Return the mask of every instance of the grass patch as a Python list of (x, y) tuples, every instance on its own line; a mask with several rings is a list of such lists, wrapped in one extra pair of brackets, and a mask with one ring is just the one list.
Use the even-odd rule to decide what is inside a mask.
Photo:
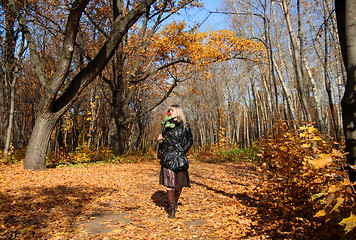
[(236, 146), (231, 148), (223, 147), (216, 147), (218, 146), (209, 147), (202, 147), (196, 155), (196, 158), (201, 161), (211, 163), (230, 162), (251, 161), (255, 161), (257, 158), (258, 148), (254, 147), (244, 148), (240, 148)]

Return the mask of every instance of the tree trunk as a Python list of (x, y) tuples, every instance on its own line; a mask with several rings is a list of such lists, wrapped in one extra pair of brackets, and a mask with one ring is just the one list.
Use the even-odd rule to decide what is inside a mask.
[[(271, 64), (274, 68), (275, 70), (282, 87), (283, 92), (285, 96), (285, 99), (287, 103), (287, 107), (288, 111), (287, 112), (286, 119), (288, 119), (291, 121), (296, 121), (297, 117), (293, 102), (293, 99), (286, 84), (286, 81), (283, 75), (282, 71), (277, 63), (277, 59), (272, 55), (272, 50), (270, 50), (270, 58)], [(277, 18), (275, 12), (274, 6), (274, 2), (272, 2), (272, 6), (273, 10), (272, 15), (273, 13), (273, 22), (275, 27), (277, 28), (278, 24), (277, 23)], [(283, 63), (285, 63), (285, 60), (279, 50), (277, 52), (279, 60)], [(277, 49), (281, 49), (281, 47), (278, 40), (277, 42), (276, 40)], [(277, 112), (279, 112), (278, 101), (276, 101), (277, 107)], [(282, 64), (280, 65), (284, 65), (286, 64)]]
[(110, 149), (115, 155), (119, 155), (125, 152), (126, 146), (126, 126), (121, 124), (119, 124), (115, 121), (114, 117), (111, 126), (110, 124), (109, 137), (109, 145)]
[(127, 94), (126, 87), (122, 76), (118, 76), (118, 82), (117, 80), (118, 88), (113, 91), (112, 96), (112, 115), (114, 118), (114, 125), (112, 129), (110, 129), (111, 133), (110, 140), (110, 148), (116, 156), (124, 153), (127, 145), (126, 143), (127, 139), (126, 140), (127, 132), (127, 127), (125, 123), (129, 114), (128, 113), (128, 109), (129, 97)]
[(90, 121), (89, 133), (88, 142), (88, 149), (90, 149), (92, 145), (94, 145), (95, 138), (97, 135), (97, 131), (95, 131), (95, 127), (97, 124), (97, 120), (99, 116), (99, 113), (98, 113), (101, 106), (101, 102), (100, 99), (96, 99), (97, 95), (96, 96), (97, 87), (93, 86), (91, 89), (90, 96), (90, 112), (91, 110)]
[(14, 79), (10, 87), (11, 88), (10, 93), (10, 107), (9, 114), (8, 125), (6, 135), (6, 139), (4, 149), (3, 157), (6, 159), (8, 156), (8, 154), (11, 142), (12, 142), (13, 130), (14, 123), (15, 105), (15, 87), (16, 79)]
[(339, 0), (335, 2), (335, 6), (337, 19), (339, 38), (344, 62), (347, 73), (347, 80), (345, 88), (345, 92), (341, 103), (342, 109), (343, 123), (346, 145), (345, 151), (348, 152), (347, 159), (350, 180), (353, 182), (356, 181), (356, 11), (355, 13), (356, 5), (356, 1), (352, 0)]
[[(255, 135), (255, 139), (258, 139), (260, 136), (261, 131), (260, 130), (260, 122), (258, 110), (257, 97), (256, 93), (255, 88), (254, 76), (250, 76), (251, 82), (250, 81), (251, 87), (251, 89), (253, 98), (252, 102), (253, 101), (254, 110), (255, 120), (256, 127), (253, 129), (255, 129), (254, 133)], [(251, 121), (253, 122), (253, 117)], [(261, 115), (263, 114), (262, 112)]]
[(302, 59), (302, 61), (309, 77), (310, 82), (314, 100), (315, 106), (315, 110), (317, 126), (319, 127), (319, 131), (323, 133), (325, 132), (325, 124), (322, 118), (322, 114), (321, 109), (322, 108), (318, 91), (316, 87), (316, 83), (314, 78), (313, 77), (307, 61), (304, 56)]
[[(5, 143), (4, 146), (4, 151), (3, 156), (5, 159), (7, 158), (11, 142), (12, 142), (13, 131), (15, 102), (15, 90), (16, 80), (17, 76), (16, 75), (18, 67), (15, 59), (15, 55), (16, 37), (14, 29), (15, 21), (14, 17), (11, 11), (6, 10), (5, 16), (6, 26), (6, 31), (4, 49), (4, 79), (5, 83), (6, 93), (10, 95), (9, 97), (5, 95), (5, 99), (11, 104), (5, 104), (10, 108), (4, 108), (8, 110), (8, 120)], [(7, 8), (7, 6), (4, 7)]]
[(324, 39), (325, 43), (324, 50), (324, 80), (330, 109), (332, 120), (331, 118), (331, 123), (333, 127), (336, 140), (340, 143), (341, 138), (340, 137), (340, 129), (338, 125), (336, 114), (337, 109), (335, 109), (333, 101), (333, 97), (331, 87), (331, 81), (328, 73), (329, 65), (329, 58), (328, 60), (329, 52), (328, 29), (327, 18), (329, 12), (326, 1), (323, 1), (324, 20), (325, 24), (324, 29)]
[(296, 118), (296, 114), (293, 104), (293, 98), (290, 93), (285, 83), (285, 81), (282, 74), (279, 69), (279, 68), (275, 62), (274, 60), (273, 62), (274, 66), (279, 79), (282, 86), (283, 91), (286, 99), (287, 105), (289, 112), (290, 117), (288, 118), (292, 121), (294, 121), (298, 118)]
[(299, 95), (300, 99), (300, 103), (305, 115), (306, 120), (308, 121), (312, 121), (312, 119), (306, 98), (306, 96), (304, 86), (304, 78), (301, 63), (301, 57), (299, 54), (299, 50), (300, 48), (294, 31), (293, 30), (291, 19), (291, 15), (289, 7), (286, 0), (282, 0), (280, 3), (283, 11), (288, 29), (288, 31), (291, 43), (292, 51), (292, 56), (294, 68), (296, 75), (297, 88)]
[(57, 115), (56, 115), (42, 111), (38, 114), (35, 125), (33, 129), (28, 147), (32, 151), (26, 151), (25, 159), (31, 159), (24, 162), (24, 169), (42, 170), (46, 170), (46, 161), (47, 151), (50, 143), (51, 135), (58, 119)]

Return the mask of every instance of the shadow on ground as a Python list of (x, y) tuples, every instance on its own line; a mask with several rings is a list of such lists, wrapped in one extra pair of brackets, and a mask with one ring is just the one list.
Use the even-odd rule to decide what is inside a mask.
[[(194, 179), (191, 183), (205, 188), (218, 194), (231, 198), (236, 198), (242, 204), (250, 208), (256, 209), (255, 214), (246, 217), (250, 219), (253, 224), (250, 228), (254, 229), (245, 235), (252, 238), (262, 236), (269, 236), (273, 239), (314, 239), (320, 237), (316, 231), (316, 224), (311, 224), (313, 217), (314, 213), (313, 204), (308, 199), (307, 193), (295, 186), (291, 185), (281, 189), (275, 188), (268, 188), (267, 186), (275, 184), (272, 179), (260, 181), (259, 173), (256, 169), (256, 167), (237, 164), (233, 164), (227, 163), (226, 170), (234, 174), (238, 173), (242, 180), (241, 182), (227, 181), (226, 184), (246, 187), (250, 184), (260, 185), (252, 191), (247, 188), (241, 192), (229, 192), (219, 189), (218, 185), (211, 181), (205, 182), (203, 174), (199, 171), (191, 174)], [(215, 180), (213, 176), (206, 176), (210, 180)], [(222, 181), (217, 178), (216, 181)], [(329, 239), (326, 237), (320, 239)]]
[(152, 201), (156, 204), (155, 205), (159, 207), (164, 208), (168, 215), (168, 206), (167, 195), (166, 191), (156, 191), (151, 197)]
[(4, 236), (8, 239), (44, 239), (49, 238), (52, 230), (59, 227), (58, 225), (71, 231), (76, 230), (76, 218), (84, 214), (87, 204), (94, 199), (111, 190), (112, 189), (89, 187), (70, 187), (61, 185), (56, 187), (46, 188), (29, 188), (23, 189), (27, 193), (21, 196), (4, 193), (0, 193), (0, 219), (3, 219), (3, 224), (8, 227)]

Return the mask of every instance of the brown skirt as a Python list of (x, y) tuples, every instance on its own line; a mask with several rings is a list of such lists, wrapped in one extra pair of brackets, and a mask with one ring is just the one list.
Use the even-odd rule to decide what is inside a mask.
[(165, 187), (177, 188), (179, 189), (183, 187), (191, 187), (189, 177), (188, 170), (181, 171), (175, 172), (169, 169), (162, 167), (161, 168), (159, 180), (159, 184), (162, 185), (167, 186)]

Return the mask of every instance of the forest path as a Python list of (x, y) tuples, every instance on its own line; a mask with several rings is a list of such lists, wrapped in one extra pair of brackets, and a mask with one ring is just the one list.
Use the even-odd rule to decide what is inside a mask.
[(255, 165), (249, 162), (209, 164), (192, 160), (189, 171), (191, 182), (191, 188), (184, 188), (179, 203), (178, 211), (175, 219), (168, 219), (166, 209), (167, 205), (165, 187), (158, 185), (159, 169), (158, 163), (149, 163), (137, 164), (135, 167), (120, 173), (126, 175), (125, 179), (131, 179), (123, 187), (123, 192), (114, 192), (110, 195), (102, 196), (105, 200), (100, 204), (105, 206), (103, 210), (93, 212), (81, 225), (81, 238), (86, 237), (92, 239), (250, 239), (265, 239), (254, 230), (254, 225), (258, 224), (255, 220), (256, 207), (253, 202), (252, 196), (260, 183)]
[(0, 210), (0, 239), (165, 239), (269, 239), (268, 232), (261, 231), (262, 225), (258, 213), (266, 206), (258, 203), (263, 197), (258, 191), (264, 182), (259, 177), (260, 172), (254, 163), (247, 162), (211, 164), (199, 162), (192, 159), (189, 170), (192, 188), (184, 188), (180, 200), (180, 204), (175, 219), (167, 219), (165, 187), (158, 184), (160, 166), (157, 161), (132, 164), (117, 164), (80, 167), (64, 167), (42, 171), (25, 171), (21, 165), (11, 165), (0, 168), (1, 205)]

